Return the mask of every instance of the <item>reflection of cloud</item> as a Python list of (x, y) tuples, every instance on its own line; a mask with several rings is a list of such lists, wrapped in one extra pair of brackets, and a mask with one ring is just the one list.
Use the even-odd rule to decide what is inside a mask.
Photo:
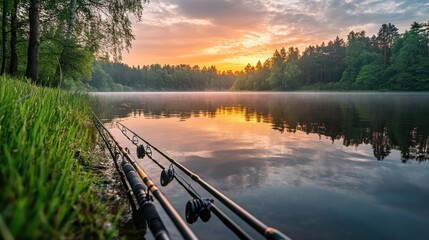
[[(192, 156), (187, 158), (184, 164), (205, 179), (216, 184), (223, 190), (257, 188), (267, 184), (267, 178), (269, 177), (271, 166), (276, 164), (277, 158), (263, 158), (263, 159), (248, 155), (248, 150), (231, 150), (227, 151), (216, 151), (211, 158), (204, 158), (200, 156)], [(302, 164), (305, 162), (291, 161), (289, 165)]]
[[(347, 159), (368, 159), (367, 154), (355, 153), (342, 151), (343, 147), (339, 144), (335, 144), (336, 146), (326, 149), (327, 143), (318, 141), (314, 139), (304, 144), (302, 142), (288, 141), (274, 141), (270, 148), (262, 150), (249, 145), (249, 149), (234, 148), (234, 141), (230, 141), (230, 149), (226, 150), (213, 150), (210, 157), (194, 156), (186, 156), (184, 162), (189, 168), (198, 173), (205, 178), (209, 179), (214, 182), (221, 182), (224, 189), (238, 189), (255, 188), (269, 185), (274, 186), (284, 185), (286, 186), (303, 185), (321, 186), (339, 191), (352, 192), (361, 192), (368, 188), (373, 178), (377, 178), (377, 173), (378, 169), (367, 169), (369, 165), (374, 164), (374, 161), (347, 161)], [(282, 145), (288, 145), (294, 154), (280, 154), (276, 149), (282, 148)], [(299, 147), (294, 146), (298, 143)], [(324, 149), (323, 151), (316, 149)]]
[[(398, 141), (407, 144), (411, 142), (420, 143), (420, 136), (427, 142), (427, 122), (424, 114), (428, 108), (427, 94), (363, 94), (275, 93), (266, 94), (196, 93), (146, 93), (140, 94), (100, 95), (106, 96), (105, 105), (116, 110), (111, 114), (130, 117), (122, 122), (138, 133), (231, 198), (264, 222), (279, 228), (293, 238), (312, 239), (349, 239), (351, 235), (361, 239), (423, 239), (428, 235), (429, 214), (426, 202), (429, 197), (428, 175), (429, 165), (425, 162), (410, 161), (406, 164), (400, 163), (401, 153), (394, 149), (382, 162), (374, 159), (370, 139), (375, 133), (377, 142), (384, 142), (388, 133)], [(180, 212), (184, 212), (184, 204), (189, 198), (176, 181), (164, 189), (169, 199), (180, 199)], [(272, 121), (283, 123), (301, 122), (300, 129), (294, 133), (285, 131), (281, 133), (271, 129)], [(160, 169), (146, 158), (138, 161), (158, 184)], [(334, 136), (343, 136), (337, 141), (312, 133), (317, 131)], [(202, 196), (208, 196), (197, 184), (189, 180)], [(354, 141), (349, 147), (343, 146), (342, 137)], [(171, 164), (157, 155), (153, 156), (165, 166)], [(132, 150), (136, 148), (128, 140), (118, 137), (119, 142), (127, 141)], [(264, 121), (258, 121), (258, 114), (264, 115)], [(114, 134), (121, 135), (119, 129), (113, 129)], [(420, 126), (411, 130), (411, 139), (409, 126)], [(182, 116), (187, 116), (186, 121), (179, 121)], [(422, 129), (423, 135), (419, 135), (416, 129)], [(212, 236), (218, 236), (214, 230)]]
[(249, 62), (253, 64), (259, 59), (263, 60), (271, 56), (274, 49), (283, 47), (298, 46), (302, 52), (307, 45), (313, 45), (333, 39), (338, 35), (344, 39), (350, 30), (364, 30), (371, 34), (376, 33), (381, 24), (391, 22), (403, 31), (407, 30), (413, 21), (424, 22), (429, 12), (427, 1), (410, 0), (406, 1), (382, 1), (376, 0), (360, 1), (356, 0), (350, 1), (331, 0), (327, 1), (312, 0), (298, 1), (262, 1), (238, 0), (234, 1), (226, 0), (173, 0), (161, 1), (153, 0), (145, 9), (142, 22), (136, 23), (134, 27), (136, 39), (133, 43), (132, 53), (124, 55), (125, 62), (134, 65), (151, 64), (149, 63), (174, 64), (184, 63), (206, 65), (239, 64), (241, 68)]
[[(387, 172), (383, 177), (378, 184), (374, 184), (374, 188), (372, 189), (371, 194), (377, 200), (378, 204), (389, 207), (393, 209), (399, 209), (409, 211), (414, 213), (423, 217), (429, 218), (429, 209), (427, 206), (427, 199), (429, 199), (429, 190), (427, 186), (423, 186), (420, 184), (416, 184), (413, 180), (406, 177), (402, 181), (398, 182), (396, 180), (398, 176), (396, 173), (391, 172)], [(396, 184), (385, 184), (389, 182), (393, 182)]]

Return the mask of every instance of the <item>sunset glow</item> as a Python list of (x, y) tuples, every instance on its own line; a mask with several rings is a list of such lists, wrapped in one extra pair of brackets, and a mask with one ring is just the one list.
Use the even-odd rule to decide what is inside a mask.
[(297, 47), (302, 51), (309, 45), (314, 45), (333, 40), (337, 36), (346, 39), (348, 33), (353, 30), (358, 31), (365, 30), (368, 35), (376, 34), (382, 23), (394, 23), (402, 33), (407, 29), (413, 21), (427, 22), (429, 13), (429, 3), (425, 1), (377, 1), (373, 0), (363, 1), (354, 0), (350, 1), (321, 1), (317, 0), (303, 1), (288, 0), (278, 1), (255, 1), (239, 0), (235, 1), (225, 0), (218, 1), (208, 0), (152, 0), (144, 9), (142, 22), (132, 23), (135, 37), (132, 49), (127, 53), (123, 53), (123, 62), (131, 66), (155, 64), (186, 64), (203, 66), (216, 65), (219, 70), (242, 70), (247, 63), (255, 65), (259, 59), (263, 61), (272, 56), (273, 51), (282, 47)]

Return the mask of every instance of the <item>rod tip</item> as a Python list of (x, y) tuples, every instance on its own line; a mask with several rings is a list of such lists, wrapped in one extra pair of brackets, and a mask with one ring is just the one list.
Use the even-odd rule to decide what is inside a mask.
[(274, 228), (268, 227), (265, 231), (265, 238), (269, 240), (292, 240), (284, 234), (278, 230)]

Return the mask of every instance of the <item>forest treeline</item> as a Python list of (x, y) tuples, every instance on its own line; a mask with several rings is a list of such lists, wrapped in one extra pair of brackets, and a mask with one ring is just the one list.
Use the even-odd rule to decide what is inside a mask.
[(334, 40), (314, 46), (308, 46), (301, 54), (297, 48), (291, 47), (287, 49), (276, 50), (271, 58), (267, 59), (263, 65), (260, 61), (254, 66), (248, 64), (245, 68), (237, 77), (233, 90), (295, 90), (299, 89), (316, 90), (320, 89), (325, 90), (404, 90), (408, 91), (423, 90), (429, 90), (429, 23), (420, 23), (414, 22), (409, 30), (402, 34), (398, 34), (398, 29), (391, 23), (382, 25), (377, 35), (367, 36), (365, 31), (356, 32), (352, 31), (348, 34), (346, 42), (338, 37)]
[(404, 91), (429, 90), (429, 23), (418, 23), (414, 22), (410, 29), (401, 35), (393, 24), (383, 24), (380, 28), (378, 34), (370, 37), (363, 31), (349, 33), (346, 41), (338, 37), (331, 41), (314, 46), (309, 46), (301, 53), (296, 47), (283, 48), (274, 52), (271, 58), (266, 59), (264, 63), (259, 62), (254, 66), (248, 64), (241, 72), (218, 72), (214, 66), (201, 68), (197, 66), (183, 65), (172, 66), (155, 64), (148, 66), (129, 67), (123, 64), (98, 61), (94, 62), (91, 77), (87, 77), (83, 82), (75, 82), (68, 86), (72, 88), (85, 88), (94, 91), (161, 91), (222, 90), (279, 91), (302, 90), (400, 90)]
[(147, 66), (130, 67), (121, 63), (114, 63), (99, 61), (94, 61), (92, 69), (92, 74), (80, 82), (68, 82), (66, 87), (72, 89), (87, 89), (91, 91), (214, 91), (227, 90), (231, 88), (235, 81), (235, 74), (231, 71), (221, 72), (217, 70), (215, 66), (206, 67), (192, 66), (183, 64), (174, 66), (154, 64)]

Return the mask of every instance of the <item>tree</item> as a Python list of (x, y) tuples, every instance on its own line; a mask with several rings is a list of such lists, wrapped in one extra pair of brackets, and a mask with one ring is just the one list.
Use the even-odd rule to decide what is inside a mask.
[(423, 24), (413, 23), (410, 30), (404, 33), (402, 37), (397, 39), (393, 45), (392, 50), (391, 65), (387, 70), (387, 75), (389, 78), (389, 88), (397, 90), (429, 90), (429, 38), (424, 28)]
[(26, 73), (26, 77), (30, 78), (34, 83), (39, 83), (38, 79), (39, 71), (39, 50), (40, 40), (39, 17), (39, 8), (40, 4), (39, 0), (30, 0), (29, 16), (30, 26), (30, 35), (27, 54), (28, 57)]
[(2, 19), (2, 61), (0, 73), (2, 75), (4, 75), (6, 71), (6, 59), (7, 51), (6, 47), (7, 43), (7, 18), (8, 6), (8, 2), (5, 0), (3, 0)]
[[(269, 80), (272, 90), (282, 90), (282, 83), (284, 75), (283, 66), (284, 57), (276, 50), (273, 55), (273, 56), (271, 60), (272, 64), (271, 73), (269, 79)], [(284, 47), (282, 51), (283, 53), (284, 51)]]
[(330, 44), (328, 44), (328, 55), (330, 58), (330, 62), (329, 60), (330, 66), (327, 68), (331, 70), (331, 77), (328, 82), (338, 82), (341, 78), (341, 76), (345, 68), (344, 59), (346, 55), (346, 48), (345, 43), (343, 39), (341, 39), (337, 36), (335, 40)]
[(293, 58), (289, 58), (291, 59), (286, 62), (284, 69), (284, 73), (283, 77), (282, 88), (286, 90), (294, 90), (298, 88), (298, 77), (301, 73), (301, 71), (297, 63), (297, 59)]
[(261, 65), (259, 60), (258, 63), (256, 66), (256, 71), (254, 77), (255, 78), (254, 85), (254, 90), (261, 90), (263, 91), (270, 90), (270, 84), (268, 78), (269, 80), (270, 72), (270, 62), (268, 58), (264, 63), (265, 64)]
[(17, 42), (18, 41), (17, 34), (17, 28), (18, 28), (17, 24), (18, 18), (17, 20), (18, 4), (18, 0), (13, 0), (13, 7), (11, 12), (10, 23), (11, 40), (10, 41), (10, 58), (9, 69), (9, 73), (11, 76), (15, 76), (17, 74), (18, 66)]
[[(91, 0), (84, 2), (75, 0), (71, 0), (59, 11), (54, 10), (60, 25), (66, 29), (62, 36), (58, 36), (61, 42), (59, 58), (55, 73), (54, 81), (50, 84), (53, 86), (58, 86), (60, 78), (60, 70), (68, 77), (80, 78), (76, 74), (77, 64), (82, 65), (80, 58), (87, 63), (87, 68), (91, 67), (91, 61), (87, 61), (88, 54), (91, 54), (108, 59), (112, 55), (114, 62), (121, 61), (121, 54), (123, 50), (128, 50), (134, 37), (132, 33), (130, 17), (132, 13), (138, 20), (141, 20), (143, 5), (149, 1), (145, 0), (115, 0), (111, 1)], [(48, 11), (53, 11), (49, 7)]]
[(381, 55), (375, 52), (364, 51), (359, 57), (359, 59), (362, 65), (358, 74), (356, 78), (356, 83), (360, 89), (366, 89), (371, 90), (374, 89), (378, 89), (384, 86), (384, 67), (382, 57)]
[(389, 23), (387, 24), (382, 24), (381, 28), (379, 30), (377, 38), (378, 42), (378, 46), (381, 48), (383, 55), (383, 59), (384, 65), (386, 68), (387, 64), (387, 61), (390, 53), (390, 49), (392, 46), (394, 42), (399, 36), (398, 29), (393, 24)]
[(282, 89), (289, 90), (294, 90), (298, 88), (298, 77), (301, 73), (301, 71), (299, 68), (298, 64), (297, 64), (299, 56), (299, 52), (298, 48), (290, 47), (286, 55), (286, 60), (283, 65), (283, 74), (282, 85)]
[(75, 26), (76, 13), (77, 3), (76, 5), (76, 0), (70, 0), (69, 7), (69, 14), (68, 25), (64, 43), (63, 48), (60, 55), (59, 60), (58, 66), (56, 71), (54, 80), (52, 84), (52, 86), (58, 86), (60, 83), (62, 76), (62, 70), (65, 66), (66, 58), (72, 46), (72, 38)]
[(251, 65), (249, 62), (244, 69), (244, 72), (247, 74), (249, 74), (255, 71), (255, 67), (251, 66)]
[(349, 84), (353, 83), (355, 81), (358, 74), (364, 64), (364, 59), (360, 58), (361, 54), (364, 54), (369, 51), (370, 47), (370, 38), (366, 37), (364, 31), (354, 33), (353, 31), (348, 34), (348, 44), (346, 49), (346, 53), (345, 62), (347, 66), (343, 73), (341, 81), (346, 82)]
[(316, 51), (314, 46), (308, 46), (304, 51), (299, 61), (299, 65), (302, 70), (301, 80), (300, 81), (302, 85), (309, 85), (315, 83), (317, 78), (315, 77), (316, 73), (315, 69), (316, 65)]
[(259, 60), (256, 65), (255, 68), (256, 71), (260, 71), (263, 67), (261, 61)]

